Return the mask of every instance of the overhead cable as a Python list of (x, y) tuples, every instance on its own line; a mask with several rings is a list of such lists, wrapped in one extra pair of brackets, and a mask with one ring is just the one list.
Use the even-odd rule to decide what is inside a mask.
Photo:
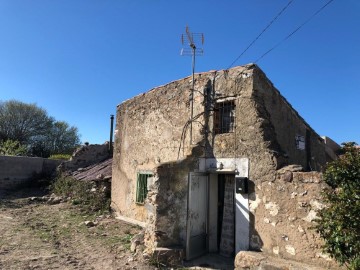
[(323, 10), (327, 6), (332, 2), (335, 0), (331, 0), (329, 1), (319, 9), (303, 23), (299, 26), (282, 40), (275, 45), (258, 58), (254, 63), (256, 63), (259, 61), (269, 53), (280, 45), (287, 40), (297, 32), (305, 25), (310, 21)]
[(293, 1), (294, 0), (290, 0), (287, 4), (270, 22), (260, 33), (247, 47), (230, 65), (227, 69), (231, 68), (241, 57), (260, 37), (280, 16), (289, 6)]

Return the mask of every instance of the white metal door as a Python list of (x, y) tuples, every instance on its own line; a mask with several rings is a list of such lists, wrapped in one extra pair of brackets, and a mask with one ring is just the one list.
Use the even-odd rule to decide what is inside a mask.
[[(235, 222), (236, 226), (235, 233), (235, 254), (241, 251), (245, 250), (249, 250), (250, 221), (249, 213), (250, 213), (249, 209), (248, 194), (243, 194), (235, 193)], [(241, 158), (238, 162), (238, 177), (249, 177), (249, 162), (247, 158)]]
[(208, 201), (208, 176), (204, 173), (189, 173), (188, 190), (188, 198), (187, 221), (186, 257), (187, 260), (200, 256), (207, 253), (207, 248), (208, 244), (207, 233)]

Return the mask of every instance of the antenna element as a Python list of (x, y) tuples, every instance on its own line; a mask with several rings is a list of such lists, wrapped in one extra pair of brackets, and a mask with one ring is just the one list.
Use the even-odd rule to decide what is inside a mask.
[(203, 45), (204, 43), (204, 37), (203, 33), (194, 33), (190, 32), (190, 30), (188, 26), (186, 26), (185, 32), (186, 33), (181, 35), (181, 41), (183, 46), (189, 45), (189, 48), (185, 48), (185, 47), (181, 49), (181, 55), (184, 56), (192, 56), (192, 87), (189, 101), (190, 101), (191, 105), (190, 124), (190, 145), (192, 145), (192, 133), (193, 111), (193, 101), (194, 93), (195, 81), (194, 77), (195, 71), (195, 56), (202, 56), (203, 54), (203, 49), (198, 47), (199, 45)]

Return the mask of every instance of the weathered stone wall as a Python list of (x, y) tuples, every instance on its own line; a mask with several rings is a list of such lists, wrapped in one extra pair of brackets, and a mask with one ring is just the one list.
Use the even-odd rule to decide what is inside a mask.
[(147, 224), (145, 236), (145, 244), (149, 250), (153, 250), (158, 247), (185, 247), (186, 235), (187, 196), (188, 188), (188, 172), (197, 169), (197, 163), (194, 157), (189, 157), (178, 162), (173, 162), (161, 165), (156, 169), (156, 180), (149, 193), (145, 205), (147, 212)]
[[(117, 111), (115, 144), (114, 151), (114, 155), (112, 197), (112, 206), (123, 215), (143, 221), (146, 219), (146, 212), (144, 206), (135, 204), (136, 179), (138, 171), (151, 171), (156, 174), (156, 169), (160, 164), (175, 163), (183, 159), (190, 154), (189, 139), (189, 131), (186, 129), (188, 120), (190, 116), (189, 90), (191, 86), (191, 80), (187, 78), (159, 87), (138, 96), (119, 105)], [(201, 139), (198, 128), (194, 125), (194, 141)], [(203, 87), (203, 83), (199, 84), (200, 88)], [(196, 107), (193, 112), (198, 113)]]
[(306, 261), (302, 262), (298, 262), (291, 260), (287, 259), (283, 259), (259, 252), (249, 251), (242, 251), (237, 254), (234, 262), (235, 270), (285, 270), (283, 269), (292, 270), (334, 270), (345, 269), (345, 267), (341, 267), (336, 266), (332, 267), (330, 266), (322, 267), (311, 265)]
[(60, 169), (64, 171), (73, 171), (82, 168), (101, 162), (110, 157), (109, 147), (109, 143), (107, 142), (101, 145), (97, 144), (85, 145), (80, 146), (73, 154), (70, 160), (65, 162), (61, 165)]
[[(277, 166), (277, 158), (276, 154), (269, 146), (275, 147), (278, 143), (273, 137), (271, 142), (265, 136), (265, 124), (268, 120), (264, 118), (260, 117), (261, 106), (254, 97), (254, 92), (253, 87), (254, 81), (253, 76), (255, 65), (247, 65), (249, 66), (235, 68), (225, 72), (220, 72), (214, 88), (216, 98), (213, 102), (229, 96), (235, 97), (236, 112), (236, 123), (234, 132), (214, 135), (212, 132), (209, 137), (210, 142), (213, 142), (212, 151), (215, 158), (249, 158), (250, 162), (250, 170), (249, 175), (251, 180), (257, 182), (270, 181), (274, 178), (274, 174)], [(212, 130), (212, 121), (210, 116), (210, 130)], [(225, 87), (232, 87), (231, 91)]]
[(326, 186), (322, 179), (321, 173), (315, 172), (292, 172), (298, 170), (298, 166), (288, 166), (281, 169), (276, 172), (276, 178), (270, 182), (264, 182), (254, 187), (261, 192), (256, 192), (255, 199), (250, 204), (250, 210), (256, 221), (255, 226), (259, 236), (251, 238), (252, 250), (259, 250), (283, 258), (306, 262), (325, 267), (329, 267), (335, 265), (330, 259), (328, 255), (322, 253), (321, 248), (322, 242), (319, 236), (312, 227), (314, 223), (318, 210), (324, 206), (321, 202), (321, 193)]
[[(234, 101), (236, 106), (236, 123), (234, 132), (214, 135), (212, 111), (209, 115), (208, 126), (209, 133), (206, 139), (208, 146), (206, 153), (207, 157), (214, 157), (218, 158), (227, 157), (246, 157), (250, 159), (250, 177), (257, 182), (269, 181), (273, 179), (275, 170), (289, 164), (300, 164), (305, 169), (319, 170), (326, 162), (324, 144), (322, 140), (306, 123), (273, 86), (262, 71), (254, 65), (249, 65), (215, 73), (207, 73), (212, 83), (213, 99), (209, 102), (214, 103), (231, 97)], [(295, 138), (297, 134), (306, 137), (308, 133), (308, 147), (303, 150), (297, 149)]]
[[(237, 156), (254, 157), (257, 164), (262, 161), (257, 158), (264, 159), (264, 154), (269, 161), (270, 168), (265, 168), (266, 171), (273, 166), (277, 169), (290, 164), (301, 164), (305, 170), (315, 170), (320, 171), (326, 162), (325, 147), (323, 140), (298, 114), (266, 77), (264, 73), (254, 65), (236, 68), (226, 71), (222, 71), (218, 73), (213, 83), (214, 95), (213, 103), (231, 97), (234, 99), (236, 107), (236, 122), (235, 131), (232, 133), (212, 135), (212, 118), (210, 114), (209, 123), (211, 150), (215, 157), (232, 157)], [(307, 138), (305, 149), (297, 149), (296, 140), (297, 135)]]
[[(282, 181), (277, 175), (276, 169), (291, 163), (300, 164), (306, 168), (310, 157), (313, 166), (317, 169), (325, 162), (324, 148), (316, 133), (304, 122), (254, 64), (225, 71), (196, 74), (195, 79), (193, 139), (190, 146), (189, 129), (190, 105), (189, 96), (192, 83), (191, 79), (187, 78), (161, 86), (120, 104), (117, 109), (116, 131), (114, 153), (112, 193), (112, 206), (119, 214), (147, 223), (145, 242), (150, 249), (177, 245), (185, 247), (188, 173), (197, 169), (197, 158), (248, 158), (250, 162), (250, 173), (249, 201), (251, 210), (250, 217), (250, 248), (263, 251), (283, 257), (300, 258), (324, 256), (314, 251), (319, 247), (310, 245), (318, 245), (316, 235), (311, 233), (308, 229), (306, 218), (310, 219), (314, 213), (321, 186), (320, 182), (301, 181), (292, 173), (292, 181)], [(233, 133), (213, 135), (213, 114), (214, 102), (228, 99), (234, 100), (236, 107), (236, 127)], [(135, 200), (137, 172), (148, 171), (154, 173), (153, 184), (144, 205), (136, 205)], [(308, 129), (311, 154), (296, 149), (295, 135), (304, 135)], [(300, 206), (298, 198), (309, 200)]]
[[(304, 189), (299, 196), (310, 201), (317, 200), (321, 191), (321, 185), (316, 182), (314, 187), (309, 187), (310, 184), (299, 181), (280, 183), (276, 176), (276, 169), (289, 164), (301, 164), (305, 170), (309, 162), (312, 169), (320, 170), (326, 161), (324, 144), (321, 139), (306, 123), (271, 84), (261, 70), (255, 69), (252, 74), (253, 82), (253, 88), (250, 96), (240, 96), (240, 108), (237, 108), (237, 122), (235, 139), (237, 154), (250, 158), (250, 170), (249, 174), (251, 183), (249, 191), (250, 214), (250, 249), (278, 253), (278, 256), (286, 258), (293, 250), (293, 246), (285, 241), (282, 247), (280, 239), (289, 239), (286, 234), (298, 229), (282, 216), (280, 221), (275, 218), (269, 218), (269, 212), (275, 215), (281, 208), (284, 213), (293, 213), (296, 217), (287, 217), (295, 220), (299, 223), (304, 223), (303, 216), (307, 211), (310, 216), (315, 212), (309, 210), (310, 202), (306, 202), (307, 207), (296, 209), (299, 205), (294, 204), (295, 200), (288, 200), (296, 195), (297, 189)], [(302, 247), (295, 248), (295, 255), (289, 255), (297, 259), (314, 258), (314, 262), (322, 261), (315, 257), (324, 256), (319, 249), (319, 241), (316, 245), (316, 234), (309, 232), (306, 237), (310, 237), (305, 241), (294, 234), (293, 241)], [(302, 150), (297, 149), (294, 136), (299, 135), (306, 137), (306, 130), (309, 137), (307, 143), (311, 144), (309, 148)], [(218, 145), (224, 144), (224, 139), (229, 147), (231, 143), (231, 134), (218, 136)], [(307, 223), (298, 226), (308, 227)], [(309, 188), (313, 192), (306, 193)], [(309, 252), (304, 255), (305, 250)], [(278, 209), (280, 203), (282, 207)]]
[[(203, 157), (205, 148), (203, 124), (204, 114), (203, 93), (209, 91), (209, 78), (200, 74), (196, 78), (194, 98), (194, 114), (198, 122), (193, 124), (193, 145), (190, 146), (190, 127), (188, 123), (190, 116), (190, 107), (189, 96), (192, 83), (190, 77), (160, 87), (138, 96), (119, 105), (117, 111), (116, 134), (114, 152), (112, 195), (112, 207), (120, 214), (138, 220), (147, 222), (148, 226), (145, 241), (149, 247), (180, 245), (185, 245), (185, 236), (187, 201), (187, 191), (188, 173), (196, 169), (198, 165), (197, 157)], [(135, 203), (137, 173), (142, 171), (151, 171), (154, 175), (155, 183), (148, 194), (148, 198), (143, 206)]]
[(51, 175), (54, 171), (55, 173), (56, 167), (62, 162), (58, 160), (53, 160), (35, 157), (8, 156), (0, 156), (0, 189), (11, 189), (15, 188), (20, 185), (26, 184), (30, 184), (34, 180), (36, 176), (45, 175)]
[[(258, 118), (263, 120), (262, 128), (264, 136), (264, 141), (269, 142), (269, 147), (277, 156), (277, 168), (290, 164), (298, 164), (302, 165), (304, 169), (320, 171), (326, 162), (325, 145), (322, 138), (305, 122), (267, 78), (265, 74), (259, 69), (255, 69), (254, 74), (254, 88), (252, 98), (257, 104), (259, 113)], [(296, 135), (304, 136), (305, 141), (305, 149), (301, 150), (296, 148)]]

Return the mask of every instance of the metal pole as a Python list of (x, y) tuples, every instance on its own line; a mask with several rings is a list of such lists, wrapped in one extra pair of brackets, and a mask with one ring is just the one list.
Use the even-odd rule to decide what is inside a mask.
[(193, 50), (192, 65), (192, 83), (191, 96), (190, 101), (191, 99), (191, 107), (190, 124), (190, 145), (192, 145), (192, 126), (193, 116), (194, 98), (194, 93), (195, 81), (194, 77), (195, 69), (195, 52), (196, 48), (194, 44), (191, 44), (192, 50)]
[[(190, 114), (189, 120), (186, 124), (190, 124), (190, 145), (194, 144), (193, 143), (192, 136), (194, 107), (194, 103), (195, 81), (195, 75), (194, 77), (195, 69), (195, 62), (197, 46), (195, 42), (196, 42), (197, 39), (201, 38), (201, 44), (205, 43), (204, 42), (204, 37), (202, 33), (191, 33), (188, 26), (186, 26), (185, 30), (186, 34), (181, 36), (182, 43), (184, 46), (184, 40), (186, 40), (185, 44), (190, 46), (191, 50), (182, 49), (181, 51), (181, 55), (190, 55), (189, 51), (190, 53), (191, 51), (192, 59), (192, 88), (190, 92), (189, 102), (191, 103), (190, 106), (191, 111)], [(198, 51), (198, 55), (203, 53), (203, 52), (202, 48)]]
[(113, 154), (113, 129), (114, 115), (110, 115), (110, 121), (111, 119), (110, 123), (111, 121), (110, 126), (110, 139), (109, 148), (110, 156), (114, 155)]

